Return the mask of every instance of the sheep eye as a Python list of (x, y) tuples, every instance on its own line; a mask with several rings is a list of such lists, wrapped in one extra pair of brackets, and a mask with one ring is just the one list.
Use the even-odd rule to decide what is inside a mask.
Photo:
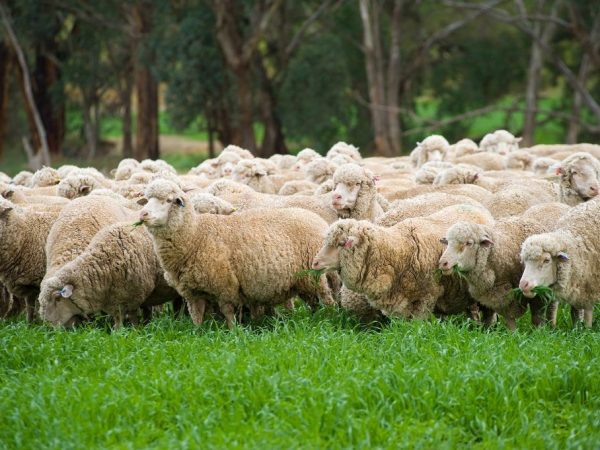
[(167, 199), (166, 202), (168, 203), (172, 203), (172, 200), (171, 199)]
[(467, 246), (472, 246), (473, 244), (473, 242), (469, 241), (464, 244)]
[(544, 265), (545, 264), (548, 264), (550, 261), (551, 260), (547, 258), (543, 260)]

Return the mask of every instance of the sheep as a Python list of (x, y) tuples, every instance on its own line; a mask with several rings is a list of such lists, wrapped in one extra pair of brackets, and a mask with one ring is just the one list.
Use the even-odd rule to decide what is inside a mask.
[(393, 200), (398, 200), (405, 199), (428, 193), (441, 192), (456, 195), (463, 195), (471, 198), (483, 204), (492, 198), (492, 193), (481, 187), (468, 184), (462, 184), (458, 185), (445, 185), (441, 186), (423, 185), (408, 189), (396, 192), (394, 196)]
[(285, 155), (279, 154), (275, 154), (270, 157), (270, 160), (276, 164), (278, 168), (282, 170), (286, 170), (291, 169), (296, 162), (296, 156), (287, 154)]
[(169, 164), (165, 161), (160, 159), (154, 160), (148, 159), (142, 160), (139, 165), (139, 168), (144, 171), (155, 173), (169, 172), (173, 174), (177, 174), (176, 170)]
[(333, 177), (334, 187), (332, 197), (332, 206), (337, 212), (339, 218), (350, 218), (370, 220), (372, 221), (383, 215), (384, 211), (379, 201), (374, 176), (371, 171), (353, 163), (341, 166), (335, 172)]
[(535, 157), (526, 151), (524, 150), (514, 150), (506, 155), (505, 169), (521, 170), (525, 170), (527, 171), (532, 170)]
[(337, 166), (329, 160), (324, 158), (320, 158), (312, 161), (304, 166), (302, 170), (303, 170), (305, 178), (309, 181), (316, 184), (321, 184), (326, 181), (332, 178)]
[(60, 177), (57, 170), (50, 167), (43, 167), (34, 173), (32, 177), (30, 182), (30, 186), (34, 188), (38, 187), (42, 187), (53, 186), (59, 183), (61, 178)]
[(231, 151), (227, 151), (221, 153), (215, 160), (217, 164), (213, 164), (213, 167), (216, 167), (217, 172), (217, 176), (224, 177), (231, 177), (237, 164), (243, 160), (250, 162), (250, 159), (246, 158), (242, 158), (237, 152)]
[(305, 180), (293, 180), (285, 183), (281, 188), (278, 193), (278, 195), (293, 195), (298, 193), (307, 194), (312, 194), (317, 189), (318, 185), (309, 181)]
[(492, 152), (481, 152), (467, 155), (455, 159), (455, 164), (467, 164), (479, 167), (485, 170), (501, 170), (505, 169), (506, 161), (503, 155)]
[(345, 219), (340, 220), (330, 226), (324, 243), (313, 261), (313, 268), (327, 271), (338, 270), (342, 281), (345, 287), (365, 297), (371, 307), (382, 312), (385, 316), (423, 319), (436, 309), (436, 305), (440, 305), (439, 311), (444, 314), (457, 314), (470, 310), (473, 302), (462, 286), (459, 279), (447, 277), (438, 282), (434, 272), (443, 249), (438, 237), (446, 232), (448, 224), (443, 221), (424, 218), (406, 220), (390, 228), (385, 228), (363, 220)]
[(189, 171), (189, 175), (205, 176), (209, 179), (214, 179), (219, 178), (219, 174), (218, 165), (215, 159), (207, 159)]
[(30, 187), (30, 183), (33, 176), (33, 173), (25, 170), (26, 171), (22, 171), (15, 175), (12, 179), (12, 183), (22, 186)]
[(510, 291), (518, 284), (521, 273), (521, 266), (519, 258), (520, 247), (527, 237), (545, 231), (544, 227), (536, 221), (517, 217), (498, 221), (490, 226), (461, 222), (454, 224), (447, 232), (444, 239), (447, 247), (439, 262), (439, 267), (445, 276), (451, 274), (454, 267), (458, 268), (466, 279), (471, 296), (480, 303), (505, 317), (507, 327), (511, 330), (516, 330), (516, 319), (521, 316), (529, 304), (532, 314), (532, 322), (539, 326), (543, 320), (543, 302), (537, 298), (528, 301), (511, 298)]
[(268, 175), (267, 171), (262, 162), (256, 159), (249, 160), (247, 159), (243, 159), (238, 162), (233, 171), (233, 180), (240, 183), (246, 184), (258, 192), (270, 194), (276, 194), (283, 184), (282, 180)]
[(74, 165), (63, 165), (57, 169), (57, 173), (60, 180), (66, 177), (73, 172), (80, 169), (78, 167)]
[(579, 152), (573, 154), (561, 162), (556, 168), (557, 175), (560, 175), (560, 198), (563, 203), (573, 206), (586, 201), (597, 196), (600, 189), (600, 162), (588, 153)]
[(471, 139), (466, 138), (460, 140), (454, 144), (449, 148), (449, 153), (452, 155), (453, 159), (479, 152), (479, 148), (477, 144)]
[(29, 189), (11, 184), (7, 184), (0, 182), (0, 196), (16, 204), (24, 205), (31, 204), (56, 205), (65, 205), (70, 202), (68, 199), (49, 195), (34, 195), (36, 192)]
[(231, 215), (196, 214), (188, 203), (186, 195), (176, 184), (166, 180), (156, 180), (147, 187), (145, 193), (148, 203), (140, 213), (140, 218), (152, 236), (155, 250), (168, 282), (186, 300), (190, 313), (195, 324), (202, 324), (206, 300), (217, 303), (230, 328), (234, 326), (235, 310), (243, 305), (258, 307), (286, 303), (295, 293), (302, 294), (307, 301), (314, 303), (317, 297), (329, 304), (334, 302), (325, 277), (321, 277), (318, 283), (295, 275), (298, 271), (311, 266), (313, 256), (319, 247), (327, 229), (327, 224), (316, 215), (301, 209), (263, 209), (244, 211)]
[(539, 286), (549, 287), (553, 289), (557, 297), (572, 306), (572, 318), (575, 319), (575, 310), (584, 310), (584, 324), (591, 328), (593, 316), (593, 307), (599, 298), (598, 274), (600, 270), (600, 245), (597, 231), (600, 227), (600, 202), (592, 201), (583, 203), (573, 208), (559, 220), (554, 231), (528, 237), (523, 243), (520, 255), (524, 268), (519, 284), (525, 297), (530, 298), (535, 296), (534, 289)]
[(360, 162), (362, 158), (358, 148), (352, 145), (345, 142), (339, 141), (330, 148), (327, 153), (326, 156), (327, 159), (331, 160), (340, 155), (350, 158), (354, 162)]
[(453, 167), (452, 163), (441, 161), (431, 161), (422, 165), (415, 173), (415, 182), (418, 184), (432, 184), (438, 174), (442, 171), (446, 169)]
[(350, 312), (358, 318), (364, 323), (381, 322), (385, 317), (382, 312), (370, 305), (367, 297), (361, 294), (354, 292), (342, 285), (339, 295), (340, 305), (343, 309)]
[(0, 283), (5, 286), (13, 296), (24, 299), (26, 305), (27, 319), (30, 323), (34, 320), (35, 302), (39, 293), (40, 284), (46, 271), (46, 260), (44, 250), (50, 228), (60, 212), (56, 209), (48, 208), (28, 208), (16, 205), (0, 197)]
[(112, 198), (104, 196), (87, 196), (73, 200), (63, 208), (50, 230), (45, 248), (46, 258), (46, 273), (45, 278), (52, 276), (54, 272), (83, 252), (91, 240), (99, 230), (113, 223), (125, 221), (134, 222), (135, 212), (127, 208)]
[(441, 135), (430, 135), (421, 142), (417, 143), (417, 147), (411, 152), (411, 160), (417, 169), (429, 161), (443, 161), (449, 148), (449, 142)]
[(296, 157), (296, 163), (292, 166), (292, 170), (297, 171), (301, 171), (304, 166), (315, 160), (323, 158), (323, 157), (314, 150), (309, 148), (305, 148), (298, 153)]
[(328, 223), (334, 222), (338, 217), (336, 212), (331, 205), (331, 194), (327, 194), (310, 196), (301, 195), (287, 196), (282, 196), (258, 193), (247, 186), (225, 180), (219, 180), (211, 185), (208, 189), (208, 193), (212, 194), (229, 202), (240, 211), (258, 208), (302, 208), (313, 212), (318, 215)]
[(115, 322), (115, 328), (119, 328), (127, 316), (136, 325), (138, 308), (145, 308), (164, 303), (176, 297), (176, 293), (168, 287), (153, 248), (152, 238), (144, 228), (132, 228), (131, 221), (107, 226), (95, 235), (85, 250), (73, 260), (63, 266), (46, 279), (40, 294), (40, 316), (55, 326), (72, 327), (81, 316), (86, 317), (101, 311), (113, 317)]
[(493, 132), (493, 133), (485, 135), (481, 141), (479, 146), (481, 151), (495, 153), (501, 155), (506, 155), (511, 152), (519, 149), (519, 143), (523, 138), (517, 138), (508, 131), (500, 129)]
[(389, 210), (375, 221), (378, 225), (389, 227), (394, 225), (408, 218), (424, 216), (434, 213), (448, 206), (459, 204), (464, 204), (482, 208), (484, 207), (478, 202), (468, 197), (460, 195), (454, 195), (441, 192), (435, 192), (397, 201), (392, 203)]
[(105, 179), (101, 180), (98, 177), (86, 174), (71, 174), (59, 182), (57, 189), (57, 194), (62, 197), (73, 199), (87, 195), (92, 191), (96, 189), (106, 188), (110, 189), (114, 186), (110, 181)]
[(539, 157), (534, 160), (532, 167), (532, 171), (537, 175), (546, 175), (551, 171), (551, 167), (559, 164), (561, 162), (553, 158), (547, 157)]
[(457, 165), (452, 167), (441, 170), (435, 177), (432, 184), (435, 186), (457, 184), (474, 184), (480, 176), (482, 172), (480, 168), (471, 168), (470, 166), (462, 165)]
[(208, 193), (196, 193), (191, 195), (190, 196), (190, 202), (197, 214), (201, 214), (205, 213), (230, 215), (237, 209), (228, 202), (220, 198)]
[(553, 202), (557, 200), (557, 195), (540, 188), (534, 184), (526, 185), (520, 184), (502, 190), (496, 193), (488, 200), (483, 203), (493, 215), (497, 219), (520, 215), (531, 207), (540, 203)]
[(222, 150), (220, 155), (221, 155), (228, 152), (232, 152), (238, 155), (243, 159), (253, 159), (254, 155), (248, 150), (242, 148), (236, 145), (231, 144), (227, 146)]
[(334, 190), (333, 189), (334, 187), (333, 180), (331, 179), (320, 184), (317, 188), (314, 193), (316, 195), (321, 195), (329, 193)]
[(561, 217), (565, 215), (570, 209), (568, 205), (558, 202), (551, 202), (547, 203), (542, 203), (531, 207), (522, 213), (520, 217), (526, 220), (537, 220), (545, 229), (549, 230), (556, 226)]
[(136, 160), (132, 158), (125, 158), (119, 162), (117, 167), (112, 174), (115, 180), (120, 181), (129, 179), (134, 172), (139, 169), (140, 163)]

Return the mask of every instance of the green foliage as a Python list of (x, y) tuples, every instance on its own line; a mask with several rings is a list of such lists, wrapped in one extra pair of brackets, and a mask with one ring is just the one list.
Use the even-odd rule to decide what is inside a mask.
[(312, 315), (302, 307), (284, 318), (267, 320), (230, 331), (210, 320), (198, 329), (188, 319), (176, 320), (167, 315), (154, 319), (147, 327), (123, 329), (112, 334), (105, 328), (85, 327), (72, 332), (54, 331), (44, 326), (29, 326), (23, 322), (0, 322), (0, 424), (0, 444), (7, 448), (390, 448), (594, 448), (600, 439), (600, 386), (597, 382), (600, 366), (595, 350), (600, 344), (599, 330), (571, 330), (565, 307), (561, 312), (557, 330), (532, 328), (526, 316), (518, 322), (520, 331), (512, 334), (499, 327), (486, 333), (463, 318), (441, 322), (393, 320), (387, 327), (362, 329), (345, 313), (326, 308)]

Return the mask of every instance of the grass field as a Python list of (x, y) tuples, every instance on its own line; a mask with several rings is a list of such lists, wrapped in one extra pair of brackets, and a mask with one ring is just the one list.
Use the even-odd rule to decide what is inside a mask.
[(532, 329), (525, 318), (519, 322), (519, 331), (511, 335), (503, 326), (485, 332), (459, 318), (445, 323), (396, 321), (378, 328), (363, 328), (341, 312), (325, 309), (313, 315), (301, 308), (283, 318), (269, 320), (230, 332), (212, 321), (196, 329), (188, 319), (175, 319), (168, 315), (154, 319), (148, 327), (113, 332), (102, 326), (83, 328), (73, 332), (54, 331), (40, 325), (30, 327), (21, 321), (0, 323), (0, 447), (5, 448), (35, 449), (48, 448), (392, 448), (597, 448), (600, 443), (600, 330), (571, 330), (563, 313), (557, 330)]

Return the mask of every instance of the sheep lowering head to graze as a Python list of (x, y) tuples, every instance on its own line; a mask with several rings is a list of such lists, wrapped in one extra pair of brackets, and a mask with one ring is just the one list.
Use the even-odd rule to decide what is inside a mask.
[(57, 170), (50, 167), (43, 167), (34, 173), (31, 179), (30, 183), (31, 187), (42, 187), (53, 186), (59, 183), (61, 179), (59, 175)]
[(145, 193), (148, 203), (140, 213), (140, 218), (152, 235), (155, 249), (169, 284), (175, 288), (186, 301), (195, 324), (202, 323), (206, 301), (218, 303), (230, 327), (234, 325), (236, 309), (246, 304), (251, 307), (272, 306), (285, 303), (295, 295), (300, 295), (309, 302), (316, 302), (317, 298), (329, 304), (333, 302), (325, 277), (321, 277), (317, 284), (308, 279), (296, 276), (298, 272), (311, 266), (313, 257), (319, 248), (327, 230), (327, 223), (316, 215), (308, 211), (294, 208), (284, 209), (252, 209), (229, 215), (196, 214), (182, 190), (174, 183), (164, 180), (156, 180), (147, 187)]
[(477, 153), (479, 149), (478, 145), (473, 140), (466, 138), (460, 140), (451, 146), (450, 145), (449, 151), (454, 158), (465, 156), (470, 154)]
[(600, 161), (588, 153), (580, 152), (572, 155), (561, 162), (556, 168), (556, 174), (560, 176), (560, 189), (561, 201), (571, 206), (587, 201), (597, 196), (600, 190)]
[(331, 160), (340, 155), (350, 158), (354, 162), (359, 162), (362, 158), (358, 148), (352, 145), (345, 142), (340, 141), (333, 145), (328, 151), (326, 157)]
[(443, 161), (431, 161), (422, 165), (415, 173), (415, 182), (418, 184), (432, 184), (439, 173), (454, 166), (451, 163)]
[(243, 159), (250, 159), (254, 158), (254, 155), (248, 150), (242, 148), (236, 145), (231, 144), (227, 146), (222, 150), (221, 154), (225, 153), (232, 152), (238, 155)]
[(332, 206), (337, 212), (339, 218), (351, 218), (369, 220), (374, 220), (383, 214), (383, 209), (378, 200), (377, 189), (375, 185), (375, 177), (371, 171), (356, 164), (351, 163), (339, 167), (335, 172), (333, 177), (334, 187), (332, 194)]
[[(529, 235), (545, 231), (545, 229), (535, 221), (518, 218), (513, 218), (498, 221), (492, 225), (486, 225), (464, 222), (458, 222), (450, 227), (442, 240), (447, 246), (439, 261), (439, 267), (444, 275), (450, 275), (457, 269), (466, 279), (471, 296), (477, 301), (505, 317), (509, 329), (514, 330), (516, 326), (516, 319), (524, 314), (528, 302), (515, 300), (509, 297), (509, 291), (517, 285), (521, 272), (519, 257), (520, 245)], [(538, 298), (530, 302), (533, 323), (537, 325), (542, 323), (543, 304)]]
[(225, 200), (208, 193), (197, 193), (190, 195), (190, 201), (195, 211), (199, 214), (209, 213), (210, 214), (219, 214), (228, 215), (233, 213), (236, 209), (235, 207)]
[(526, 151), (524, 150), (514, 150), (507, 154), (506, 159), (506, 169), (519, 170), (532, 170), (535, 157)]
[(414, 166), (418, 168), (430, 161), (441, 161), (445, 159), (449, 146), (448, 142), (442, 135), (430, 135), (421, 142), (417, 143), (417, 147), (411, 152), (411, 160)]
[(119, 162), (118, 166), (111, 173), (115, 180), (120, 181), (126, 180), (130, 178), (133, 173), (139, 168), (140, 163), (136, 160), (132, 158), (125, 158)]
[(453, 167), (442, 170), (436, 175), (433, 181), (433, 185), (437, 186), (441, 185), (458, 184), (472, 184), (476, 182), (480, 175), (481, 171), (466, 166), (458, 165)]
[(33, 173), (25, 170), (18, 173), (12, 178), (12, 183), (16, 184), (17, 185), (29, 187), (31, 186), (31, 180), (33, 176)]
[(332, 178), (337, 166), (329, 160), (324, 158), (320, 158), (312, 161), (304, 166), (303, 170), (305, 177), (307, 180), (316, 184), (321, 184), (326, 181)]

